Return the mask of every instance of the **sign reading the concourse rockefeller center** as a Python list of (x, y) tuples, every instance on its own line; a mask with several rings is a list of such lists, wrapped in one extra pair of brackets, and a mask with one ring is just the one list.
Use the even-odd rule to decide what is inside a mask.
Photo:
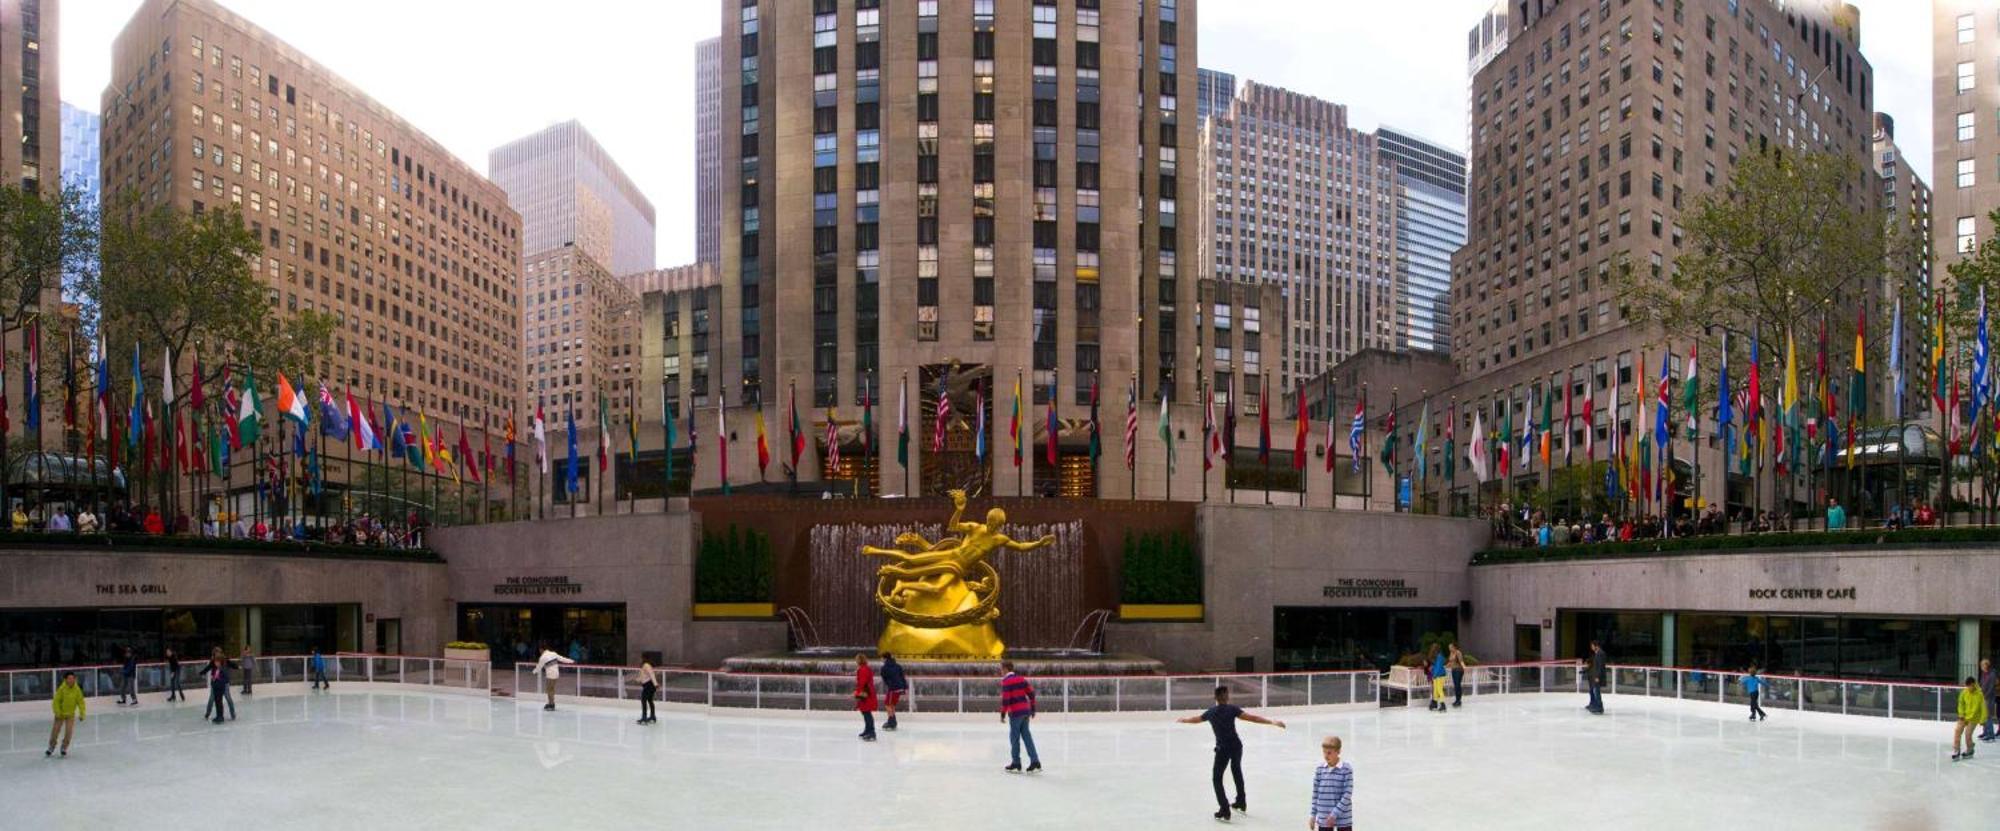
[(1337, 578), (1334, 584), (1323, 587), (1322, 597), (1333, 598), (1411, 599), (1420, 596), (1417, 587), (1407, 586), (1403, 578)]
[(580, 583), (572, 582), (565, 574), (556, 576), (507, 576), (503, 583), (495, 584), (493, 591), (497, 595), (574, 595), (582, 593), (583, 587)]

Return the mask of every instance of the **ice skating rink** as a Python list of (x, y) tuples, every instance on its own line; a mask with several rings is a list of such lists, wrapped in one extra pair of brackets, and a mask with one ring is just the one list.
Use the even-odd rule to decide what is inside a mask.
[[(351, 688), (330, 694), (263, 692), (240, 702), (240, 720), (219, 727), (200, 720), (201, 698), (168, 706), (153, 694), (137, 709), (94, 698), (68, 758), (45, 759), (46, 709), (0, 713), (0, 827), (15, 829), (183, 828), (476, 829), (1023, 829), (1211, 828), (1210, 732), (1163, 716), (1043, 717), (1034, 724), (1046, 772), (1030, 776), (1004, 774), (1006, 732), (998, 719), (915, 715), (871, 745), (857, 741), (858, 719), (662, 709), (658, 725), (636, 725), (636, 707), (572, 706), (547, 714), (532, 702)], [(1284, 732), (1243, 723), (1250, 810), (1234, 826), (1301, 829), (1320, 735), (1341, 734), (1356, 772), (1358, 829), (1992, 829), (2000, 826), (2000, 743), (1968, 763), (1948, 761), (1948, 724), (1773, 711), (1767, 722), (1751, 724), (1738, 707), (1616, 696), (1602, 718), (1583, 713), (1581, 695), (1483, 697), (1446, 716), (1405, 708), (1275, 712), (1292, 726)]]

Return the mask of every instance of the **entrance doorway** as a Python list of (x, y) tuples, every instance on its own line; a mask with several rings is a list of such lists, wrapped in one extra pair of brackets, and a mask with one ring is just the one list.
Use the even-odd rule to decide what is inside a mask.
[(1514, 628), (1514, 662), (1533, 662), (1542, 660), (1541, 631), (1539, 626), (1531, 624), (1516, 624)]
[(545, 645), (581, 663), (624, 664), (626, 652), (626, 609), (624, 604), (529, 604), (511, 605), (461, 604), (459, 608), (458, 639), (487, 643), (495, 666), (504, 666), (513, 661), (531, 661)]
[(378, 618), (376, 622), (376, 650), (378, 654), (389, 655), (402, 654), (401, 633), (401, 623), (399, 618)]

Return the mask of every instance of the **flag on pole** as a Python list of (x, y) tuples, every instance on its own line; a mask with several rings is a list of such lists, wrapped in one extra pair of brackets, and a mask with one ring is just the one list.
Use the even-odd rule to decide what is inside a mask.
[(1427, 479), (1428, 463), (1427, 453), (1428, 447), (1429, 422), (1428, 397), (1423, 402), (1420, 414), (1420, 419), (1415, 433), (1413, 447), (1415, 455), (1419, 481)]
[(309, 417), (304, 397), (298, 393), (284, 373), (280, 372), (276, 375), (278, 379), (278, 407), (280, 415), (291, 419), (301, 425), (307, 424)]
[(1010, 415), (1009, 434), (1012, 444), (1013, 458), (1013, 467), (1020, 468), (1023, 462), (1023, 453), (1021, 431), (1021, 377), (1018, 371), (1013, 391), (1012, 411)]
[(1658, 378), (1654, 436), (1654, 445), (1663, 449), (1671, 437), (1669, 406), (1670, 372), (1671, 351), (1669, 346), (1662, 354), (1662, 361)]
[(239, 449), (246, 445), (254, 446), (258, 440), (261, 432), (261, 407), (254, 382), (254, 370), (246, 370), (244, 380), (239, 397), (239, 407), (236, 412), (232, 432), (232, 449)]
[(1363, 449), (1366, 427), (1366, 399), (1365, 390), (1357, 400), (1350, 422), (1348, 441), (1351, 458), (1351, 472), (1358, 473), (1361, 469), (1362, 460), (1365, 454)]
[(133, 347), (131, 363), (131, 390), (129, 416), (127, 426), (127, 445), (134, 448), (142, 447), (142, 435), (145, 423), (143, 372), (139, 347), (135, 340)]
[(1553, 421), (1553, 408), (1555, 379), (1552, 375), (1549, 385), (1543, 391), (1539, 443), (1539, 457), (1545, 470), (1551, 465), (1554, 426)]
[(755, 411), (753, 417), (756, 440), (756, 449), (758, 465), (761, 479), (768, 466), (770, 454), (764, 415), (760, 405)]
[(26, 388), (25, 392), (26, 406), (26, 429), (39, 431), (41, 427), (40, 360), (40, 331), (39, 318), (30, 318), (25, 335), (27, 342)]
[(939, 372), (938, 389), (935, 413), (932, 452), (941, 453), (944, 448), (947, 424), (952, 411), (947, 378), (945, 372)]
[(1500, 477), (1510, 476), (1512, 471), (1512, 413), (1514, 402), (1513, 396), (1510, 391), (1503, 400), (1501, 428), (1497, 436), (1497, 472)]
[(1903, 367), (1900, 346), (1901, 336), (1901, 300), (1899, 296), (1895, 303), (1890, 342), (1889, 368), (1891, 375), (1891, 385), (1894, 397), (1893, 408), (1895, 419), (1900, 423), (1904, 417), (1905, 374)]
[(1944, 306), (1943, 291), (1936, 293), (1931, 349), (1933, 376), (1932, 395), (1936, 410), (1945, 413), (1947, 404), (1947, 379), (1948, 375), (1945, 356), (1944, 329)]
[(1699, 398), (1698, 365), (1697, 357), (1698, 342), (1690, 342), (1683, 388), (1683, 408), (1686, 414), (1686, 438), (1691, 441), (1698, 440)]
[(869, 379), (865, 378), (862, 394), (862, 401), (863, 411), (861, 425), (861, 439), (864, 456), (874, 455), (873, 437), (874, 433), (872, 413), (872, 403)]
[(1268, 465), (1271, 441), (1270, 437), (1268, 395), (1269, 379), (1263, 379), (1260, 389), (1259, 410), (1259, 452), (1258, 456), (1260, 464)]
[(1134, 471), (1136, 467), (1136, 444), (1138, 417), (1136, 407), (1136, 380), (1128, 385), (1128, 411), (1125, 435), (1125, 460), (1128, 471)]
[(839, 427), (836, 413), (833, 407), (829, 406), (826, 412), (825, 453), (824, 460), (827, 467), (827, 475), (832, 476), (837, 472), (841, 459), (841, 452), (839, 444)]
[(482, 483), (480, 464), (470, 445), (465, 425), (461, 420), (458, 446), (459, 466), (454, 468), (454, 478), (458, 477), (458, 467), (464, 468), (469, 474), (469, 478), (475, 483)]
[(1058, 395), (1059, 385), (1052, 383), (1050, 396), (1046, 405), (1045, 431), (1046, 443), (1045, 447), (1047, 463), (1054, 469), (1058, 465), (1059, 459), (1059, 452), (1058, 443), (1060, 426), (1058, 421), (1056, 400)]
[(1734, 417), (1728, 371), (1728, 333), (1725, 329), (1722, 335), (1718, 380), (1718, 401), (1716, 415), (1719, 436), (1721, 440), (1725, 471), (1727, 468), (1727, 459), (1738, 454), (1734, 429)]
[(986, 411), (982, 388), (976, 381), (973, 386), (973, 390), (975, 397), (975, 427), (974, 431), (975, 443), (975, 459), (983, 464), (986, 454)]
[(1163, 385), (1160, 392), (1160, 403), (1158, 433), (1164, 445), (1167, 470), (1170, 478), (1175, 469), (1175, 453), (1173, 436), (1169, 419), (1167, 390)]
[[(717, 428), (716, 435), (718, 443), (718, 475), (724, 495), (730, 493), (727, 450), (728, 434), (726, 426), (724, 396), (717, 395)], [(691, 414), (689, 432), (691, 446), (695, 440), (695, 430)]]
[(1101, 440), (1099, 398), (1099, 378), (1094, 372), (1090, 395), (1089, 436), (1089, 457), (1094, 471), (1101, 453)]
[(1305, 386), (1302, 381), (1296, 393), (1295, 435), (1293, 465), (1294, 470), (1304, 470), (1307, 453), (1307, 444), (1310, 419), (1307, 411)]
[[(573, 499), (579, 490), (579, 464), (578, 459), (579, 451), (576, 433), (576, 426), (573, 407), (565, 406), (567, 456), (565, 466), (565, 492), (568, 499)], [(420, 424), (423, 417), (420, 410)]]
[(322, 434), (344, 441), (348, 438), (349, 428), (348, 418), (343, 409), (335, 400), (322, 379), (319, 385), (320, 430)]
[[(674, 455), (674, 446), (677, 440), (677, 431), (675, 407), (664, 384), (660, 395), (662, 407), (664, 472), (663, 497), (668, 496), (673, 479)], [(508, 424), (510, 477), (513, 451), (513, 424), (510, 416)]]
[[(1397, 425), (1397, 400), (1396, 391), (1392, 388), (1392, 401), (1384, 420), (1384, 437), (1378, 460), (1393, 478), (1397, 473), (1397, 455), (1400, 438)], [(1547, 419), (1546, 406), (1544, 416)]]
[(612, 452), (609, 431), (608, 415), (609, 407), (608, 401), (604, 393), (599, 391), (599, 424), (597, 456), (599, 474), (607, 473)]
[(1212, 470), (1215, 457), (1219, 451), (1220, 434), (1215, 422), (1212, 394), (1204, 394), (1204, 415), (1202, 441), (1203, 471)]
[(796, 387), (794, 383), (789, 388), (789, 416), (788, 439), (790, 446), (790, 464), (795, 476), (799, 468), (799, 463), (806, 445), (806, 437), (803, 430), (796, 402)]
[[(517, 438), (515, 421), (511, 414), (506, 419), (505, 447), (506, 469), (509, 485), (514, 485), (516, 478), (516, 446)], [(671, 439), (664, 451), (667, 457), (667, 467), (671, 470)]]
[(1856, 461), (1856, 445), (1857, 421), (1864, 421), (1867, 403), (1867, 386), (1865, 368), (1865, 351), (1866, 306), (1864, 302), (1858, 310), (1852, 377), (1850, 381), (1846, 436), (1847, 466), (1852, 470)]
[(1221, 429), (1222, 433), (1221, 441), (1223, 450), (1225, 471), (1234, 464), (1234, 451), (1236, 447), (1236, 426), (1237, 401), (1234, 388), (1234, 375), (1229, 378), (1230, 389), (1226, 399)]
[(1585, 390), (1581, 404), (1580, 418), (1583, 423), (1586, 453), (1585, 460), (1587, 465), (1594, 463), (1595, 430), (1594, 395), (1595, 379), (1590, 367), (1585, 367)]
[(1337, 397), (1329, 383), (1325, 409), (1327, 417), (1324, 445), (1324, 472), (1331, 474), (1335, 470), (1337, 455), (1337, 427), (1340, 420), (1337, 411)]
[[(75, 402), (76, 375), (75, 370), (74, 331), (66, 333), (66, 346), (64, 368), (64, 425), (67, 431), (77, 428), (77, 416)], [(199, 373), (197, 368), (196, 377), (196, 389), (199, 390)], [(201, 405), (197, 394), (195, 406), (198, 412)]]
[(1455, 397), (1448, 410), (1448, 414), (1444, 424), (1444, 450), (1442, 458), (1443, 468), (1443, 473), (1448, 493), (1455, 478), (1457, 445), (1455, 439), (1455, 427), (1458, 417)]
[(359, 406), (351, 393), (351, 389), (344, 389), (349, 416), (351, 422), (355, 448), (365, 452), (383, 449), (379, 436), (368, 420), (366, 410)]
[(899, 384), (897, 411), (897, 460), (900, 466), (907, 467), (908, 463), (909, 431), (908, 425), (907, 390), (907, 378), (905, 375)]
[(1488, 480), (1489, 476), (1487, 457), (1488, 453), (1485, 428), (1483, 424), (1483, 407), (1476, 407), (1473, 425), (1468, 447), (1468, 461), (1476, 482), (1482, 484)]
[(537, 407), (531, 421), (530, 430), (535, 449), (536, 459), (539, 474), (546, 476), (549, 472), (549, 459), (546, 443), (547, 438), (546, 433), (547, 428), (543, 406), (538, 402)]

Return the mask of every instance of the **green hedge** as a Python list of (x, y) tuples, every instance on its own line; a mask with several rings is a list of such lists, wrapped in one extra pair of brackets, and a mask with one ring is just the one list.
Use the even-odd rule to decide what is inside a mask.
[(401, 548), (303, 542), (121, 533), (82, 534), (54, 532), (7, 532), (0, 532), (0, 548), (118, 549), (136, 551), (192, 551), (196, 553), (261, 554), (277, 556), (295, 556), (378, 559), (433, 562), (440, 561), (435, 552), (427, 548)]
[(1794, 548), (1832, 548), (1908, 544), (1959, 544), (2000, 542), (2000, 527), (1954, 527), (1893, 530), (1808, 531), (1686, 537), (1591, 544), (1576, 544), (1543, 548), (1499, 548), (1483, 550), (1474, 555), (1473, 565), (1617, 558)]
[(1121, 573), (1121, 602), (1128, 604), (1189, 604), (1202, 602), (1201, 563), (1193, 541), (1182, 533), (1142, 534), (1128, 531), (1125, 537)]
[(772, 549), (768, 535), (755, 529), (744, 529), (732, 524), (724, 534), (705, 530), (695, 565), (695, 603), (762, 603), (771, 601)]

